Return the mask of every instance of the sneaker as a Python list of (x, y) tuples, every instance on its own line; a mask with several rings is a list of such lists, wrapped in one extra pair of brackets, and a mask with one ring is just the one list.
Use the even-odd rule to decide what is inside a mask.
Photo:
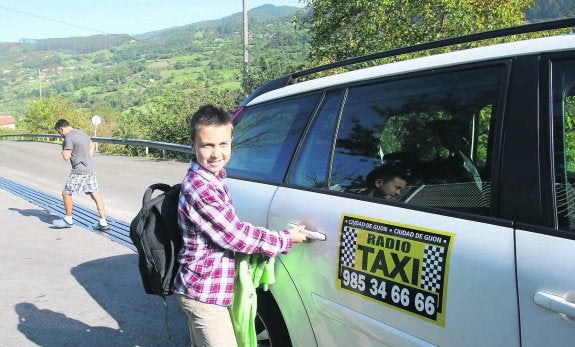
[(107, 226), (109, 225), (103, 225), (99, 223), (101, 222), (97, 222), (93, 227), (94, 230), (105, 231), (107, 231), (109, 227)]
[(73, 221), (72, 223), (68, 223), (64, 218), (53, 221), (53, 225), (59, 228), (69, 228), (73, 225)]

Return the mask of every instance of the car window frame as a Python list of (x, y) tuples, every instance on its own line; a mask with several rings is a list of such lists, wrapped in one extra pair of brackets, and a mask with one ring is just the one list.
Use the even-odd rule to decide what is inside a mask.
[[(284, 186), (326, 194), (344, 195), (351, 198), (399, 206), (405, 208), (452, 216), (461, 216), (467, 219), (477, 219), (482, 220), (489, 219), (493, 223), (493, 218), (497, 218), (498, 199), (497, 184), (499, 177), (499, 165), (501, 146), (502, 129), (501, 125), (504, 119), (512, 64), (512, 58), (505, 58), (486, 61), (474, 62), (431, 70), (409, 72), (401, 74), (381, 77), (332, 86), (323, 89), (323, 94), (336, 89), (345, 90), (343, 97), (343, 105), (347, 97), (349, 88), (391, 81), (450, 72), (500, 65), (504, 68), (501, 90), (498, 102), (494, 107), (497, 116), (494, 123), (493, 137), (487, 147), (491, 157), (490, 173), (492, 181), (489, 215), (479, 215), (465, 212), (425, 206), (416, 206), (394, 201), (382, 201), (376, 198), (322, 188), (304, 187), (292, 184), (287, 180), (288, 174), (282, 185)], [(308, 129), (306, 129), (291, 163), (288, 172), (292, 170), (299, 155), (302, 145), (306, 141), (308, 134)], [(329, 154), (330, 158), (330, 186), (333, 167), (332, 163), (337, 133), (334, 137), (334, 146)], [(340, 109), (335, 132), (339, 131), (342, 113)], [(499, 221), (495, 224), (507, 225), (508, 221)], [(317, 115), (317, 109), (309, 123), (311, 124)]]

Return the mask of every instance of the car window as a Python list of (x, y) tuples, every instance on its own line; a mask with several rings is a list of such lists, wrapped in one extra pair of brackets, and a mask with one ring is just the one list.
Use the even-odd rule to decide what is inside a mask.
[[(350, 192), (385, 198), (421, 206), (428, 206), (466, 211), (481, 214), (489, 214), (491, 188), (491, 146), (498, 106), (501, 98), (507, 67), (498, 65), (409, 78), (350, 88), (344, 105), (335, 148), (330, 186), (337, 185)], [(399, 175), (402, 179), (391, 183), (393, 193), (384, 192), (384, 183)]]
[[(327, 188), (330, 155), (333, 145), (333, 140), (342, 99), (343, 90), (336, 91), (328, 92), (324, 98), (317, 115), (303, 145), (293, 170), (292, 170), (288, 179), (288, 183), (311, 188)], [(335, 186), (331, 189), (337, 189)]]
[(554, 162), (555, 176), (555, 198), (556, 216), (559, 228), (564, 230), (575, 231), (575, 117), (575, 60), (558, 61), (553, 64), (553, 92), (554, 146), (555, 158)]
[(288, 165), (307, 122), (319, 97), (319, 93), (301, 97), (283, 100), (276, 102), (264, 104), (246, 108), (236, 121), (234, 125), (234, 133), (232, 145), (232, 155), (227, 167), (230, 177), (258, 180), (274, 183), (279, 183), (284, 179)]

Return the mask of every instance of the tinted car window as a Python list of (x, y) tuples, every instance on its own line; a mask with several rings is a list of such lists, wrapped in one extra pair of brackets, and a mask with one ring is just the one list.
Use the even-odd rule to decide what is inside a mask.
[(553, 64), (553, 92), (554, 139), (555, 165), (556, 215), (559, 228), (566, 230), (575, 231), (575, 190), (574, 186), (575, 182), (575, 60), (557, 62)]
[(343, 109), (333, 161), (331, 185), (338, 185), (349, 192), (366, 193), (372, 189), (372, 182), (367, 182), (367, 178), (372, 170), (385, 167), (402, 172), (407, 184), (398, 195), (387, 198), (422, 206), (429, 206), (487, 214), (489, 209), (491, 178), (490, 153), (494, 127), (506, 69), (503, 65), (409, 78), (350, 88)]
[(266, 181), (272, 183), (279, 183), (284, 179), (288, 165), (307, 122), (320, 95), (316, 94), (297, 98), (288, 99), (277, 102), (259, 105), (246, 109), (239, 117), (234, 126), (234, 134), (232, 146), (232, 155), (227, 167), (229, 175), (233, 177)]

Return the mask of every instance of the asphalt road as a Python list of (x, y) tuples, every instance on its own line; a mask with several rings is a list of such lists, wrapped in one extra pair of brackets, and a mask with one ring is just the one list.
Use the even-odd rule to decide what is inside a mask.
[[(94, 158), (97, 171), (97, 178), (108, 215), (116, 219), (128, 222), (135, 216), (141, 206), (143, 193), (150, 184), (162, 182), (170, 185), (181, 182), (190, 163), (178, 162), (169, 160), (138, 158), (106, 155), (95, 153)], [(60, 154), (60, 146), (55, 144), (19, 141), (0, 141), (0, 176), (56, 196), (60, 196), (71, 167), (69, 163), (63, 160)], [(74, 201), (95, 210), (95, 205), (89, 196), (75, 195)]]
[[(189, 335), (185, 317), (173, 297), (169, 296), (165, 307), (160, 297), (145, 294), (138, 270), (138, 255), (131, 250), (89, 230), (75, 225), (68, 229), (54, 229), (51, 224), (55, 216), (19, 197), (0, 189), (0, 242), (3, 246), (0, 261), (5, 270), (0, 280), (0, 346), (171, 346), (189, 346)], [(130, 221), (140, 208), (143, 191), (149, 184), (157, 182), (174, 183), (181, 181), (189, 164), (169, 161), (110, 156), (95, 154), (99, 182), (109, 215), (116, 219)], [(71, 165), (61, 159), (59, 145), (27, 142), (0, 141), (0, 176), (59, 197)], [(94, 205), (90, 197), (80, 196), (75, 200), (94, 210)]]
[(161, 297), (145, 294), (138, 270), (138, 255), (129, 249), (87, 229), (77, 226), (67, 229), (55, 229), (50, 226), (55, 216), (19, 197), (0, 189), (0, 243), (2, 247), (0, 262), (4, 269), (0, 284), (0, 346), (16, 346), (20, 347), (37, 346), (56, 347), (101, 346), (136, 347), (182, 347), (191, 345), (185, 317), (174, 298), (169, 296), (164, 307)]

